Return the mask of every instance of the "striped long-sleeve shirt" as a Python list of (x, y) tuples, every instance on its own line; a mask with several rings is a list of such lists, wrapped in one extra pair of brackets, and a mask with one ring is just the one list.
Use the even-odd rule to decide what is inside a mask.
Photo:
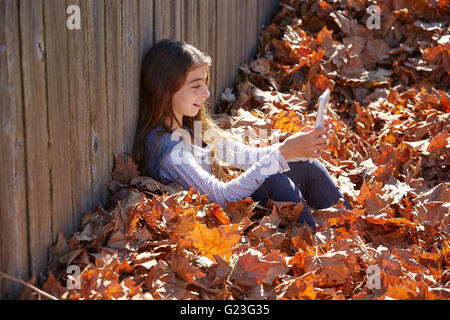
[(153, 166), (154, 176), (163, 182), (176, 182), (187, 190), (191, 187), (203, 194), (207, 194), (209, 200), (217, 203), (224, 208), (229, 201), (237, 201), (250, 196), (255, 192), (268, 177), (274, 174), (287, 171), (291, 168), (279, 150), (279, 143), (267, 147), (259, 148), (249, 146), (233, 140), (217, 139), (215, 151), (215, 156), (226, 164), (245, 170), (240, 176), (228, 182), (223, 182), (211, 174), (211, 148), (207, 145), (199, 146), (181, 142), (176, 139), (170, 138), (165, 135), (161, 140), (164, 151), (158, 159), (160, 163)]

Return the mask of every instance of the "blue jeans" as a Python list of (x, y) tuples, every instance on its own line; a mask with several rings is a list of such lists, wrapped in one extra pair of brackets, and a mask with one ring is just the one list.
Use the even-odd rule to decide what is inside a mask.
[(259, 201), (260, 205), (265, 206), (270, 197), (273, 201), (292, 202), (297, 202), (302, 201), (305, 207), (297, 221), (299, 224), (307, 223), (309, 227), (315, 231), (315, 221), (307, 205), (307, 202), (313, 209), (322, 209), (327, 208), (338, 202), (339, 198), (343, 198), (346, 208), (350, 210), (353, 208), (346, 199), (335, 183), (323, 164), (316, 159), (311, 163), (307, 161), (288, 162), (290, 170), (283, 173), (278, 173), (267, 178), (264, 182), (250, 197), (255, 201)]

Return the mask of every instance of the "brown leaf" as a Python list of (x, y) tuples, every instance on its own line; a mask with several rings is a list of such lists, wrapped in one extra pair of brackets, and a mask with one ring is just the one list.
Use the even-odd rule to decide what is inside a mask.
[(212, 204), (212, 205), (208, 207), (207, 211), (207, 215), (220, 224), (224, 225), (228, 225), (230, 224), (230, 220), (226, 213), (224, 212), (220, 206), (215, 203)]
[(266, 206), (270, 208), (275, 207), (277, 211), (280, 220), (280, 224), (285, 226), (290, 224), (296, 221), (299, 217), (304, 208), (303, 202), (296, 203), (290, 202), (279, 202), (269, 199), (269, 200)]
[(368, 70), (373, 69), (372, 66), (375, 66), (375, 64), (380, 62), (387, 58), (387, 54), (389, 50), (389, 47), (385, 41), (378, 39), (369, 38), (366, 43), (366, 48), (363, 56), (365, 65), (368, 66)]
[(427, 151), (434, 151), (447, 148), (450, 144), (450, 135), (448, 131), (443, 131), (431, 139), (427, 149)]
[(261, 253), (255, 250), (251, 249), (248, 252), (240, 256), (233, 269), (229, 277), (230, 281), (242, 286), (253, 286), (260, 283), (272, 284), (276, 277), (285, 273), (287, 269), (282, 261), (268, 261), (263, 258)]
[(194, 283), (196, 280), (205, 276), (205, 274), (199, 270), (193, 267), (193, 265), (183, 256), (178, 254), (174, 254), (169, 261), (169, 265), (178, 277), (190, 283)]
[(115, 165), (114, 170), (111, 175), (114, 180), (123, 185), (130, 184), (131, 180), (137, 177), (139, 173), (137, 170), (137, 166), (133, 161), (131, 157), (128, 158), (127, 162), (125, 162), (123, 158), (120, 157), (116, 154), (114, 154), (115, 160)]
[(226, 204), (226, 208), (225, 210), (231, 218), (231, 223), (233, 224), (240, 223), (244, 218), (248, 217), (250, 218), (254, 213), (254, 208), (256, 207), (257, 203), (252, 200), (251, 198), (247, 198), (247, 199), (239, 201), (229, 202)]
[(306, 281), (299, 278), (295, 278), (281, 284), (274, 290), (276, 290), (278, 299), (287, 299), (310, 300), (316, 300), (316, 291), (314, 285), (314, 281), (312, 280)]
[(191, 231), (188, 236), (194, 247), (198, 250), (200, 254), (205, 256), (214, 261), (215, 259), (214, 255), (219, 255), (228, 262), (232, 254), (231, 250), (233, 246), (239, 243), (240, 238), (239, 225), (235, 224), (231, 225), (222, 225), (218, 227), (210, 229), (203, 224), (196, 222), (194, 230)]
[(316, 257), (312, 259), (310, 264), (305, 267), (305, 272), (310, 272), (319, 268), (320, 268), (320, 272), (316, 278), (315, 285), (321, 287), (326, 287), (339, 285), (344, 283), (350, 279), (351, 273), (346, 264), (346, 259), (347, 255), (346, 252), (336, 252), (332, 253), (326, 253), (320, 256)]
[(44, 291), (58, 298), (62, 298), (64, 294), (68, 291), (67, 287), (62, 286), (60, 282), (55, 278), (51, 272), (50, 272), (49, 276), (45, 282), (42, 287), (43, 291)]

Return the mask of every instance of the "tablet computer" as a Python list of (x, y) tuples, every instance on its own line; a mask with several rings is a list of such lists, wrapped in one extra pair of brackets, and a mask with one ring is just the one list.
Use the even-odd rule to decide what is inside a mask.
[(319, 97), (318, 108), (316, 122), (316, 128), (324, 128), (324, 121), (325, 115), (327, 111), (330, 95), (330, 90), (326, 89), (324, 93)]
[[(324, 93), (319, 97), (318, 108), (316, 122), (316, 128), (324, 128), (324, 123), (325, 115), (327, 111), (330, 95), (330, 90), (326, 89)], [(314, 160), (314, 158), (306, 158), (300, 157), (302, 158), (296, 158), (289, 160), (292, 161), (308, 161), (312, 163)]]

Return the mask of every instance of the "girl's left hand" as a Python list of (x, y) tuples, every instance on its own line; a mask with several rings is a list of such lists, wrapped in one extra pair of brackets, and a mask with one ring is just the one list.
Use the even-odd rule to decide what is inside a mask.
[[(324, 121), (324, 128), (326, 133), (323, 136), (327, 139), (329, 138), (331, 127), (331, 120), (329, 117), (325, 116)], [(312, 126), (307, 126), (300, 130), (300, 132), (306, 132), (304, 133), (310, 132), (315, 130), (316, 129)]]
[(331, 126), (332, 121), (330, 120), (332, 119), (327, 116), (325, 116), (324, 119), (324, 126), (327, 127), (327, 126)]

